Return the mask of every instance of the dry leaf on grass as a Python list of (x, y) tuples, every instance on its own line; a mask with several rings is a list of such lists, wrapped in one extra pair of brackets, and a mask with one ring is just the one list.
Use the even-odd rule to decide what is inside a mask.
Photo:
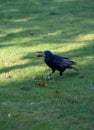
[(38, 86), (47, 87), (49, 85), (45, 82), (38, 82), (37, 84)]
[(9, 74), (6, 74), (5, 77), (8, 79), (13, 77)]
[(29, 32), (30, 35), (34, 35), (34, 32)]

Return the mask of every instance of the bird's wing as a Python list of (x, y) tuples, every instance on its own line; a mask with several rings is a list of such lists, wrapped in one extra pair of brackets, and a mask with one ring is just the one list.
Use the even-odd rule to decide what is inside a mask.
[(61, 67), (63, 66), (63, 62), (62, 57), (55, 55), (54, 54), (54, 58), (53, 62), (54, 66)]
[(69, 60), (70, 59), (63, 58), (63, 64), (65, 67), (69, 67), (74, 64), (76, 64), (74, 62)]
[(54, 61), (53, 62), (55, 66), (62, 67), (69, 67), (74, 64), (74, 62), (69, 60), (69, 58), (57, 56), (54, 56)]

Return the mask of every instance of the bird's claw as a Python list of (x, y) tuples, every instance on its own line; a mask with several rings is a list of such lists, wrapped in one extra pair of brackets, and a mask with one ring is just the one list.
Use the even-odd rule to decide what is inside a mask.
[(50, 79), (51, 79), (51, 76), (49, 74), (47, 78)]
[(49, 75), (44, 79), (48, 80), (51, 79), (51, 76)]

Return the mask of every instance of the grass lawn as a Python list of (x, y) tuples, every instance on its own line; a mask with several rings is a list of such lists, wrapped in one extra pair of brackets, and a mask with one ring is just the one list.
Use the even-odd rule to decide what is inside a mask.
[[(20, 0), (0, 0), (0, 130), (94, 130), (94, 0), (42, 0), (38, 1), (34, 0)], [(45, 50), (49, 50), (56, 54), (68, 57), (77, 62), (76, 68), (80, 69), (78, 73), (71, 70), (67, 70), (60, 81), (58, 79), (58, 71), (52, 77), (52, 79), (48, 80), (46, 78), (48, 74), (51, 70), (47, 67), (42, 58), (37, 58), (34, 54), (38, 51), (43, 51)]]

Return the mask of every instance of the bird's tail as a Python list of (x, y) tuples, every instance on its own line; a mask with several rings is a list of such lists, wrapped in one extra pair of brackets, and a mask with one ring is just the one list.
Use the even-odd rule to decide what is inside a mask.
[(71, 65), (71, 69), (78, 71), (78, 69), (72, 66)]
[(73, 65), (77, 64), (77, 62), (71, 61), (72, 65)]

